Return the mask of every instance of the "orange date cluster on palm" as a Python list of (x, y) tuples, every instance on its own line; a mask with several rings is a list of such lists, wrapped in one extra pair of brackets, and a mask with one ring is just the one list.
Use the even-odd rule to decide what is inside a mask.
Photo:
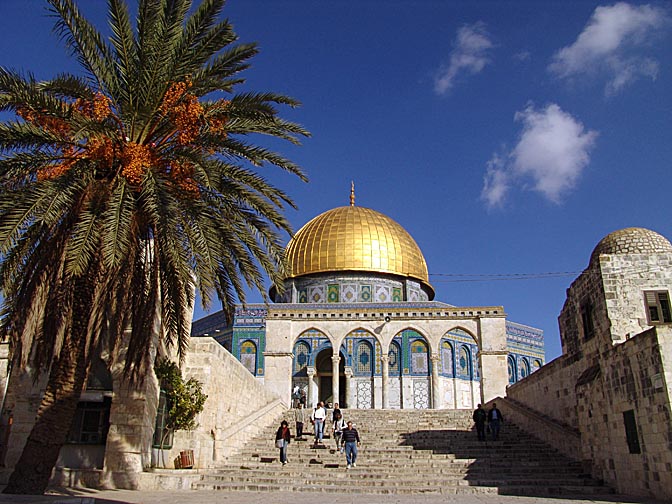
[(17, 115), (22, 118), (27, 122), (31, 123), (48, 132), (65, 138), (70, 132), (70, 127), (66, 121), (59, 117), (49, 114), (45, 111), (37, 111), (22, 107), (17, 109)]
[(94, 96), (92, 100), (79, 99), (74, 102), (73, 108), (86, 117), (98, 121), (103, 121), (112, 114), (111, 106), (111, 102), (109, 98), (100, 92), (94, 94)]
[(123, 146), (122, 157), (122, 166), (121, 175), (127, 179), (132, 185), (140, 185), (143, 179), (146, 170), (157, 165), (157, 161), (156, 157), (149, 146), (132, 142), (128, 142)]
[[(78, 140), (72, 139), (72, 129), (66, 119), (49, 113), (28, 108), (19, 108), (16, 113), (25, 120), (52, 134), (63, 138), (65, 146), (59, 148), (62, 161), (44, 166), (37, 171), (37, 180), (53, 180), (66, 173), (80, 160), (95, 161), (100, 173), (111, 173), (116, 165), (120, 175), (136, 188), (141, 185), (147, 170), (154, 169), (160, 175), (168, 177), (186, 196), (197, 197), (200, 192), (194, 177), (194, 164), (169, 158), (159, 153), (155, 142), (137, 143), (126, 138), (122, 141), (100, 135)], [(208, 132), (222, 138), (227, 137), (227, 111), (230, 104), (229, 100), (219, 100), (210, 105), (206, 119), (206, 111), (196, 96), (188, 91), (193, 86), (189, 77), (183, 81), (171, 83), (166, 92), (159, 108), (160, 114), (169, 121), (173, 129), (171, 134), (161, 140), (159, 144), (174, 142), (181, 147), (188, 146), (203, 151), (205, 147), (195, 144), (203, 128), (207, 127)], [(91, 99), (77, 99), (65, 107), (65, 114), (75, 113), (94, 121), (102, 122), (112, 117), (118, 125), (120, 120), (114, 116), (111, 99), (97, 91)], [(215, 153), (210, 147), (206, 152)]]
[(209, 132), (224, 138), (227, 134), (226, 129), (228, 118), (226, 111), (230, 103), (228, 100), (219, 100), (214, 103), (212, 109), (217, 111), (206, 118), (204, 106), (199, 102), (198, 97), (187, 90), (193, 86), (191, 81), (188, 77), (185, 81), (175, 82), (171, 84), (165, 94), (159, 109), (162, 114), (167, 117), (174, 127), (174, 134), (176, 142), (180, 145), (188, 145), (198, 138), (201, 129), (207, 125)]

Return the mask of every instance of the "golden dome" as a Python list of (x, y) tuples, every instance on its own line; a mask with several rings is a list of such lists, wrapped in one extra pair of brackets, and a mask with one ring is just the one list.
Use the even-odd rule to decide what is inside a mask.
[(346, 271), (363, 271), (389, 274), (412, 278), (423, 284), (431, 293), (430, 298), (433, 297), (433, 290), (428, 280), (428, 270), (423, 254), (414, 240), (404, 228), (392, 219), (371, 209), (351, 205), (332, 209), (317, 216), (302, 227), (291, 240), (286, 249), (286, 257), (289, 270), (289, 277), (296, 277), (318, 273)]

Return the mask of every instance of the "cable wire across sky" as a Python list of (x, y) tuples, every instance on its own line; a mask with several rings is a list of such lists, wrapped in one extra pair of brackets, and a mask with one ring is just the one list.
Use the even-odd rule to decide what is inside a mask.
[(506, 281), (513, 280), (527, 280), (576, 276), (582, 273), (581, 271), (566, 271), (562, 272), (521, 273), (478, 274), (458, 274), (430, 273), (429, 276), (432, 277), (434, 282), (441, 283), (474, 282)]

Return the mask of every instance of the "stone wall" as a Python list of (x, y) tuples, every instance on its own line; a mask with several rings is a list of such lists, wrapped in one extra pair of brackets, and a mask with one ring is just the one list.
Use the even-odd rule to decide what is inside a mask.
[(224, 462), (241, 448), (252, 437), (279, 417), (286, 408), (276, 395), (268, 390), (234, 357), (213, 339), (214, 338), (192, 338), (183, 373), (185, 379), (193, 377), (199, 380), (203, 385), (203, 391), (208, 397), (203, 411), (198, 418), (198, 428), (192, 432), (179, 431), (175, 435), (172, 449), (164, 455), (168, 466), (172, 468), (172, 462), (182, 450), (190, 449), (194, 451), (195, 467), (200, 468), (212, 467)]
[[(601, 353), (597, 366), (586, 367), (586, 361), (562, 357), (545, 366), (533, 375), (507, 389), (507, 396), (542, 416), (551, 418), (557, 422), (569, 424), (580, 432), (581, 440), (580, 457), (596, 478), (602, 478), (621, 493), (672, 499), (672, 423), (670, 399), (672, 392), (672, 328), (662, 327), (647, 331)], [(561, 451), (568, 441), (561, 429), (552, 430), (541, 423), (523, 426)], [(623, 413), (630, 410), (634, 411), (641, 453), (630, 453), (625, 428)], [(537, 426), (545, 432), (534, 432)]]
[(110, 488), (138, 489), (140, 474), (151, 467), (151, 441), (153, 436), (158, 405), (159, 389), (158, 382), (153, 372), (148, 373), (141, 384), (131, 384), (122, 377), (123, 364), (118, 364), (113, 371), (114, 394), (110, 411), (110, 424), (105, 449), (105, 459), (101, 485)]
[(455, 378), (440, 377), (441, 407), (445, 409), (475, 409), (476, 405), (481, 403), (481, 393), (480, 382), (473, 380), (472, 381)]
[(6, 343), (0, 343), (0, 426), (0, 464), (4, 465), (5, 454), (7, 449), (8, 435), (9, 413), (5, 410), (5, 406), (7, 391), (9, 376), (8, 377), (9, 363), (9, 345)]
[[(498, 397), (484, 405), (484, 409), (489, 410), (495, 402), (506, 422), (510, 422), (557, 449), (560, 453), (572, 459), (580, 459), (581, 449), (581, 436), (579, 430), (556, 421), (543, 414), (524, 405), (508, 397), (504, 398)], [(589, 463), (586, 468), (589, 473), (591, 468)]]
[[(587, 269), (571, 284), (559, 321), (563, 355), (530, 376), (507, 389), (507, 397), (525, 410), (579, 432), (581, 449), (577, 455), (597, 478), (602, 478), (620, 493), (672, 500), (672, 325), (668, 323), (652, 326), (648, 322), (644, 291), (672, 291), (672, 253), (657, 251), (645, 254), (614, 247), (609, 254), (598, 244)], [(529, 421), (526, 427), (562, 451), (567, 439), (560, 429), (546, 429), (542, 421), (538, 426)]]
[[(212, 338), (193, 338), (183, 369), (184, 378), (196, 377), (203, 385), (203, 390), (209, 397), (198, 419), (199, 426), (194, 432), (176, 432), (172, 449), (166, 452), (165, 459), (168, 467), (173, 467), (173, 460), (182, 450), (191, 449), (195, 455), (195, 468), (211, 467), (223, 462), (238, 450), (252, 437), (279, 417), (285, 409), (283, 403), (258, 380), (234, 357)], [(122, 368), (119, 364), (112, 372), (114, 385), (113, 396), (103, 470), (87, 468), (86, 464), (74, 464), (74, 468), (58, 468), (51, 483), (137, 489), (141, 488), (154, 489), (159, 479), (142, 477), (152, 467), (152, 439), (154, 431), (159, 392), (159, 385), (153, 373), (149, 373), (140, 384), (131, 385), (122, 379)], [(8, 469), (0, 473), (0, 483), (4, 483), (21, 452), (34, 421), (44, 387), (42, 383), (34, 385), (31, 377), (23, 372), (14, 372), (7, 395), (3, 399), (5, 427), (0, 432), (3, 443), (3, 461)], [(10, 417), (12, 422), (11, 429), (6, 426)]]
[(2, 462), (4, 467), (0, 473), (0, 484), (6, 483), (13, 468), (21, 455), (23, 448), (32, 428), (46, 383), (47, 376), (44, 372), (36, 384), (31, 376), (27, 371), (13, 370), (9, 379), (9, 385), (3, 399), (2, 426), (0, 433), (0, 439), (2, 439)]
[[(599, 364), (599, 375), (592, 380), (587, 379), (576, 387), (579, 428), (582, 434), (583, 457), (593, 462), (593, 473), (616, 487), (619, 492), (668, 499), (672, 499), (672, 418), (670, 414), (670, 387), (665, 378), (665, 356), (669, 367), (672, 354), (672, 329), (666, 327), (649, 330), (602, 354)], [(634, 415), (637, 431), (634, 436), (640, 448), (634, 451), (629, 445), (625, 429), (624, 413), (629, 411)]]
[[(576, 406), (575, 386), (577, 379), (584, 371), (586, 363), (573, 357), (561, 356), (542, 367), (532, 375), (507, 388), (506, 396), (521, 403), (561, 424), (565, 424), (574, 428), (578, 428), (578, 420)], [(561, 436), (557, 442), (562, 443)]]
[(647, 319), (643, 294), (643, 290), (670, 290), (672, 286), (672, 254), (629, 254), (627, 255), (600, 255), (600, 262), (605, 300), (605, 305), (609, 316), (610, 326), (609, 330), (612, 341), (618, 342), (627, 340), (631, 335), (640, 333), (645, 329), (651, 327)]

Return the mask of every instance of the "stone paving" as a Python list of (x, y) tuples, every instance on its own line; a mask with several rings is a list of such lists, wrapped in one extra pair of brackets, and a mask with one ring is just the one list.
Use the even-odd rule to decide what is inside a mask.
[(488, 495), (368, 495), (311, 494), (287, 492), (238, 492), (185, 490), (181, 491), (158, 491), (154, 492), (121, 490), (67, 490), (68, 494), (37, 496), (13, 495), (0, 494), (0, 504), (179, 504), (183, 503), (194, 504), (269, 504), (315, 504), (316, 500), (321, 504), (441, 504), (449, 503), (470, 504), (600, 504), (665, 504), (659, 501), (632, 498), (615, 495), (596, 499), (590, 497), (582, 498), (578, 496), (566, 499)]

